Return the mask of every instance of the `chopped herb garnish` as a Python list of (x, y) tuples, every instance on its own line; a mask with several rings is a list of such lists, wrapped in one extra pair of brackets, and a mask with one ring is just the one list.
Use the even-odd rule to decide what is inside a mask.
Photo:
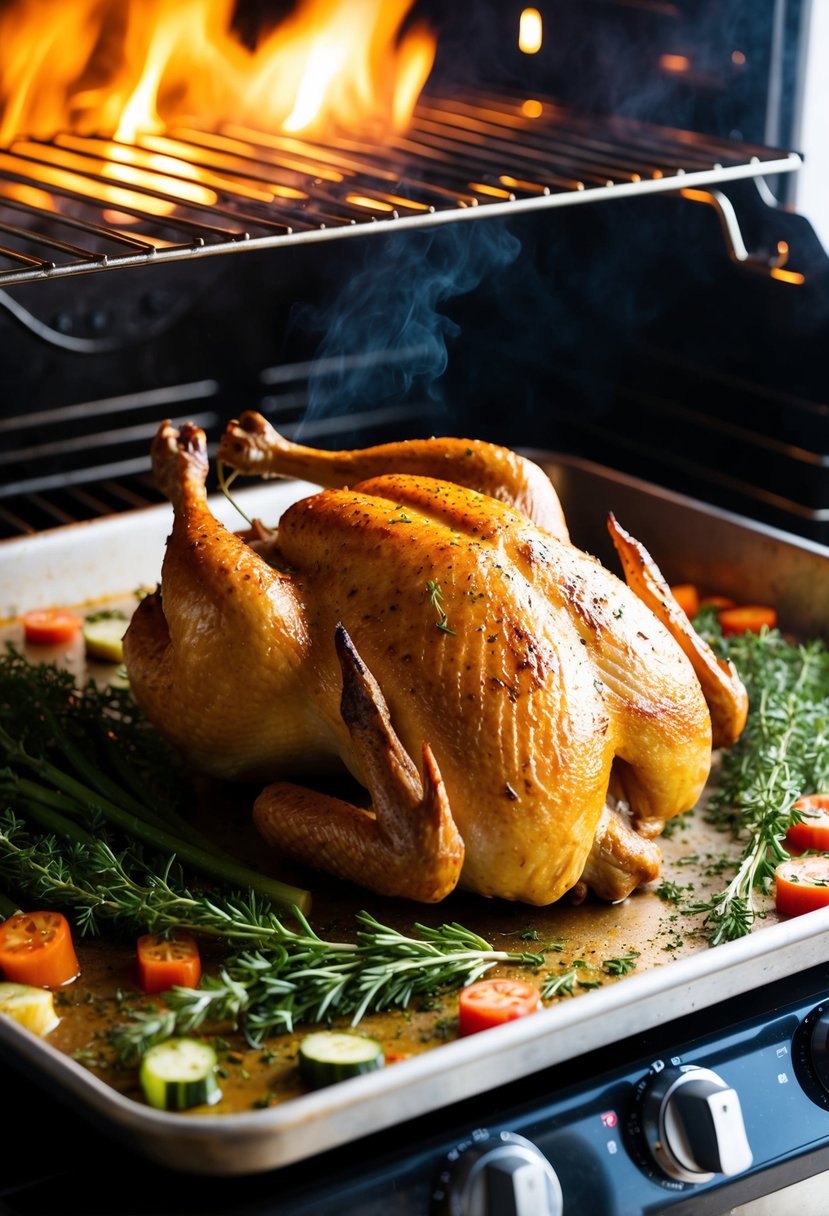
[(435, 623), (437, 628), (443, 632), (452, 636), (455, 636), (454, 630), (449, 627), (447, 620), (447, 615), (442, 606), (443, 594), (439, 585), (435, 580), (429, 580), (426, 585), (427, 591), (429, 594), (430, 602), (436, 613), (437, 618)]
[(639, 951), (631, 949), (624, 954), (614, 958), (605, 959), (602, 964), (602, 969), (606, 974), (614, 976), (622, 976), (630, 973), (636, 966), (636, 961), (640, 955)]

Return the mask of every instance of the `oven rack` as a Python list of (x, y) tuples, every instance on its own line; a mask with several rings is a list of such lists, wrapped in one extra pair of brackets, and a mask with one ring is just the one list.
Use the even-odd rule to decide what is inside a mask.
[(734, 181), (796, 171), (802, 163), (800, 154), (626, 119), (580, 115), (553, 101), (469, 92), (460, 97), (422, 95), (408, 132), (374, 144), (347, 138), (324, 144), (228, 124), (213, 132), (184, 128), (140, 136), (132, 145), (101, 136), (58, 133), (51, 140), (16, 138), (0, 155), (0, 286), (100, 271), (438, 224), (653, 193), (699, 191)]

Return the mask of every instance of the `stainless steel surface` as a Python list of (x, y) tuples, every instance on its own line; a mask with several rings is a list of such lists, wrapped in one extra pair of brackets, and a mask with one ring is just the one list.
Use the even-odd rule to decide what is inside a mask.
[(524, 99), (469, 93), (455, 97), (422, 96), (408, 133), (377, 145), (346, 138), (330, 146), (230, 125), (213, 134), (190, 129), (140, 137), (134, 146), (94, 137), (59, 134), (49, 141), (18, 138), (0, 154), (0, 285), (277, 246), (387, 231), (390, 225), (411, 227), (709, 185), (796, 171), (802, 162), (798, 154), (619, 119), (581, 118), (549, 100), (538, 118), (522, 113)]
[[(0, 1020), (0, 1049), (60, 1088), (150, 1158), (176, 1169), (195, 1152), (204, 1174), (245, 1174), (292, 1163), (530, 1074), (824, 962), (829, 948), (829, 909), (779, 923), (769, 916), (750, 937), (657, 965), (498, 1029), (497, 1052), (490, 1034), (449, 1042), (395, 1066), (261, 1111), (197, 1118), (154, 1111), (114, 1092), (77, 1063), (5, 1019)], [(746, 591), (761, 584), (782, 598), (781, 607), (807, 632), (825, 628), (829, 577), (829, 551), (762, 528), (582, 462), (536, 453), (560, 488), (576, 542), (595, 551), (608, 509), (649, 542), (656, 555), (668, 544), (672, 574), (703, 574), (707, 583), (725, 577)], [(77, 601), (119, 593), (156, 577), (171, 516), (165, 507), (0, 544), (1, 614), (7, 616), (38, 602)], [(251, 492), (245, 506), (270, 520), (310, 487), (279, 482)], [(231, 507), (218, 503), (221, 515), (230, 520)]]

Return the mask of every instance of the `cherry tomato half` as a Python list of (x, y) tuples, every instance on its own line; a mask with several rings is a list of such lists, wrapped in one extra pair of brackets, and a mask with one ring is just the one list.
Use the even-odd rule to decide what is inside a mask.
[(802, 797), (795, 802), (794, 807), (803, 817), (801, 821), (792, 825), (786, 833), (786, 843), (792, 849), (802, 851), (813, 850), (829, 852), (829, 794), (816, 794)]
[(28, 611), (22, 618), (25, 642), (36, 645), (59, 645), (71, 642), (78, 636), (82, 623), (81, 618), (69, 610), (61, 608), (49, 608)]
[(0, 969), (7, 980), (36, 987), (55, 988), (66, 984), (78, 976), (80, 969), (73, 945), (69, 924), (60, 913), (49, 911), (36, 911), (29, 913), (17, 913), (0, 925)]
[(461, 990), (459, 994), (459, 1029), (461, 1037), (520, 1018), (538, 1010), (542, 1004), (539, 990), (529, 983), (506, 979), (490, 979), (479, 981)]
[(829, 855), (808, 855), (788, 860), (778, 865), (775, 871), (775, 900), (777, 911), (786, 916), (798, 915), (829, 905)]
[(144, 935), (137, 940), (137, 957), (140, 986), (145, 993), (158, 993), (166, 991), (175, 986), (196, 987), (201, 976), (201, 960), (197, 942), (190, 934), (180, 933), (168, 938), (162, 935)]

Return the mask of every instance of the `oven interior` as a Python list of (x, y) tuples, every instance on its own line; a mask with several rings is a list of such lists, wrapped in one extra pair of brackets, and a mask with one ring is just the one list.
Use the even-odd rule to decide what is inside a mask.
[[(408, 22), (427, 20), (438, 33), (435, 63), (408, 132), (375, 142), (345, 136), (308, 142), (227, 124), (216, 130), (180, 129), (123, 142), (73, 130), (12, 136), (0, 157), (0, 535), (16, 536), (158, 500), (146, 467), (149, 441), (161, 418), (195, 419), (214, 441), (227, 419), (255, 408), (289, 436), (330, 448), (442, 432), (576, 453), (819, 541), (829, 537), (825, 392), (820, 340), (829, 319), (829, 267), (812, 226), (787, 205), (798, 166), (797, 71), (808, 26), (808, 7), (742, 4), (591, 0), (586, 11), (561, 2), (543, 6), (543, 41), (535, 55), (519, 50), (520, 4), (416, 5)], [(237, 5), (234, 23), (248, 40), (279, 5)]]

